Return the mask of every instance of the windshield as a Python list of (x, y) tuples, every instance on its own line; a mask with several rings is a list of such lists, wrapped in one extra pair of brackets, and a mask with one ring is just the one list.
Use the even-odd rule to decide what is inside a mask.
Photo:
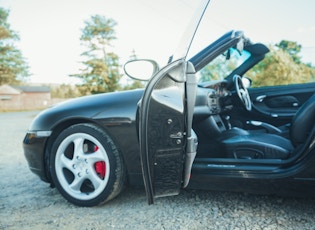
[(234, 70), (244, 63), (250, 56), (250, 53), (244, 49), (241, 53), (232, 47), (225, 52), (218, 56), (198, 72), (198, 82), (200, 83), (217, 80), (222, 80), (230, 74)]

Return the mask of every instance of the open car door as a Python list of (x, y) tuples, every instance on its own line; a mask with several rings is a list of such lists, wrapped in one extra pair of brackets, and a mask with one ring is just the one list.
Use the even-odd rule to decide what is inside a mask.
[[(142, 169), (147, 196), (149, 205), (154, 202), (154, 197), (173, 195), (179, 194), (180, 188), (188, 184), (191, 167), (194, 157), (196, 153), (197, 143), (196, 137), (191, 129), (192, 123), (192, 116), (195, 99), (195, 95), (196, 85), (194, 72), (192, 67), (191, 74), (186, 72), (191, 68), (187, 68), (188, 63), (183, 60), (179, 60), (169, 65), (160, 71), (149, 83), (142, 99), (140, 113), (140, 144)], [(189, 91), (186, 91), (186, 87), (191, 88)], [(188, 77), (191, 82), (186, 82)], [(192, 111), (190, 115), (187, 110)], [(185, 92), (189, 92), (188, 96)]]
[(179, 194), (181, 188), (187, 186), (189, 181), (192, 164), (196, 154), (197, 144), (197, 138), (192, 129), (192, 123), (195, 101), (197, 84), (193, 65), (185, 60), (193, 38), (202, 17), (208, 5), (209, 1), (203, 0), (184, 37), (184, 43), (179, 46), (184, 48), (177, 51), (178, 56), (174, 55), (172, 61), (155, 75), (149, 81), (141, 101), (140, 110), (139, 135), (141, 160), (144, 183), (149, 204), (154, 203), (154, 198), (157, 197), (175, 195)]

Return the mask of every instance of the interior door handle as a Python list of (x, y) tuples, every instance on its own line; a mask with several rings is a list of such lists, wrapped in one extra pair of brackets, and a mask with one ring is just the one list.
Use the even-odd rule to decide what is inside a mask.
[(255, 101), (260, 102), (261, 102), (268, 96), (266, 95), (261, 95), (256, 97)]

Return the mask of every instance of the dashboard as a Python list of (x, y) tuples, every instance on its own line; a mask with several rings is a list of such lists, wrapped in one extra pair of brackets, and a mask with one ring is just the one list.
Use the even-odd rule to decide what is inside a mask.
[(206, 82), (199, 85), (196, 99), (194, 116), (198, 118), (202, 118), (208, 116), (206, 117), (213, 115), (217, 115), (229, 108), (232, 105), (228, 105), (224, 103), (223, 104), (224, 98), (225, 98), (231, 94), (227, 89), (227, 82), (223, 80), (224, 81), (216, 81)]

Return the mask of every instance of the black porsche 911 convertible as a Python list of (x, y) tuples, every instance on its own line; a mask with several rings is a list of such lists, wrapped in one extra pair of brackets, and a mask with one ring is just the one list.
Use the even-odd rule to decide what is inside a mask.
[[(128, 76), (149, 79), (145, 89), (108, 93), (78, 98), (59, 104), (41, 112), (33, 121), (23, 141), (24, 152), (31, 171), (56, 188), (71, 203), (81, 206), (92, 206), (107, 202), (117, 196), (125, 187), (138, 185), (145, 186), (149, 205), (158, 197), (179, 194), (182, 188), (246, 192), (285, 195), (308, 195), (315, 194), (315, 95), (315, 83), (309, 83), (250, 88), (251, 80), (243, 75), (263, 59), (269, 50), (264, 44), (250, 42), (241, 31), (230, 31), (222, 36), (192, 57), (187, 58), (189, 47), (202, 17), (208, 5), (208, 1), (203, 1), (198, 15), (188, 29), (183, 43), (175, 54), (171, 56), (167, 65), (159, 70), (157, 64), (151, 60), (133, 60), (126, 63), (124, 68)], [(219, 64), (221, 70), (225, 70), (223, 79), (212, 80), (214, 75), (210, 70), (209, 76), (200, 76), (204, 69)], [(152, 76), (143, 76), (137, 72), (143, 65), (152, 65)]]

